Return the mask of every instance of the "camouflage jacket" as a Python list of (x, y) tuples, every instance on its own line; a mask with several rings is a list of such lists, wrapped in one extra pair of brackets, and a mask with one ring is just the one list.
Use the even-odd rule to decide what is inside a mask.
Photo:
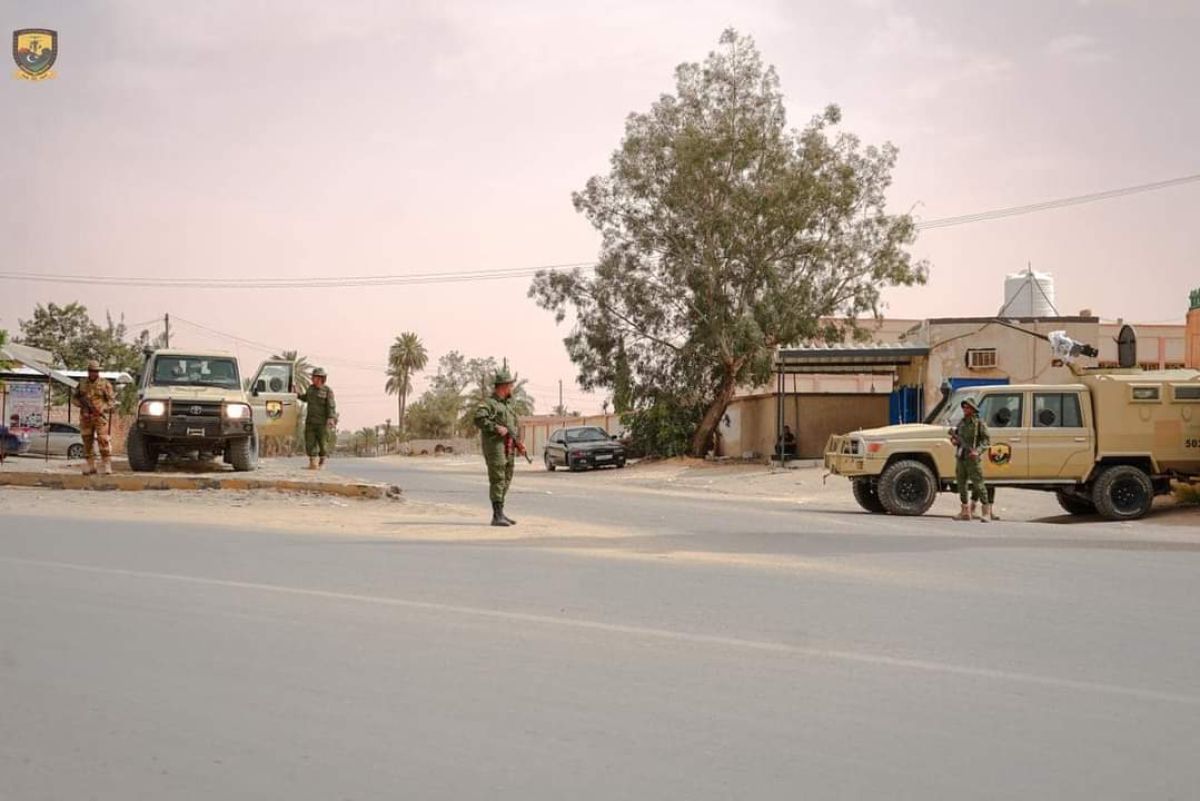
[(954, 436), (958, 443), (956, 450), (956, 457), (962, 459), (968, 458), (968, 452), (990, 444), (990, 437), (986, 424), (976, 415), (972, 418), (965, 418), (954, 428)]
[(309, 386), (305, 393), (298, 394), (299, 399), (307, 404), (306, 426), (323, 426), (338, 419), (334, 391), (327, 385), (321, 387)]
[(518, 416), (508, 400), (493, 395), (477, 406), (473, 416), (474, 423), (480, 429), (485, 446), (503, 443), (504, 437), (497, 433), (497, 426), (505, 426), (514, 437), (518, 435), (519, 421)]
[(84, 417), (91, 418), (96, 416), (105, 417), (111, 410), (115, 404), (115, 391), (112, 385), (107, 379), (101, 378), (93, 381), (88, 377), (79, 382), (73, 394), (73, 404), (80, 408)]

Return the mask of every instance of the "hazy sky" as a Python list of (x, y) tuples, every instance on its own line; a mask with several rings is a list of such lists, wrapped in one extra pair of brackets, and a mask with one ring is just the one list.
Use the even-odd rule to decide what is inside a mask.
[[(606, 167), (627, 116), (673, 88), (673, 66), (705, 57), (727, 25), (752, 35), (781, 78), (792, 123), (799, 126), (829, 101), (843, 106), (844, 126), (869, 142), (892, 141), (901, 149), (890, 204), (931, 219), (1200, 173), (1200, 3), (1163, 1), (851, 2), (678, 1), (282, 2), (66, 2), (1, 1), (0, 28), (46, 27), (61, 33), (56, 80), (34, 83), (0, 75), (0, 270), (72, 274), (252, 277), (393, 274), (545, 265), (592, 260), (599, 239), (570, 203), (570, 193)], [(552, 316), (527, 300), (528, 278), (484, 283), (338, 290), (236, 291), (91, 288), (0, 282), (0, 326), (13, 331), (38, 302), (82, 300), (97, 317), (107, 309), (135, 323), (167, 313), (262, 343), (298, 349), (329, 369), (349, 426), (396, 416), (377, 370), (397, 332), (416, 330), (435, 359), (448, 350), (507, 358), (530, 381), (540, 410), (548, 411), (564, 378), (569, 405), (592, 411), (600, 404), (579, 392)], [(1026, 265), (1054, 273), (1060, 308), (1146, 322), (1183, 319), (1189, 290), (1200, 285), (1200, 184), (1029, 216), (924, 232), (914, 250), (933, 264), (927, 288), (887, 292), (890, 317), (992, 314), (1002, 303), (1003, 276)], [(234, 348), (235, 343), (178, 323), (177, 343)], [(265, 354), (244, 344), (235, 345), (247, 371)]]

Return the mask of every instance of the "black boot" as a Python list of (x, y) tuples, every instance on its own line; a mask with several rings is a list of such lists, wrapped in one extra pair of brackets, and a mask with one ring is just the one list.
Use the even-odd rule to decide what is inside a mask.
[(494, 526), (506, 527), (512, 524), (504, 517), (501, 503), (492, 501), (493, 517), (491, 521), (491, 525)]
[(501, 502), (500, 509), (500, 514), (503, 519), (510, 525), (516, 525), (517, 521), (509, 517), (504, 510), (503, 502)]

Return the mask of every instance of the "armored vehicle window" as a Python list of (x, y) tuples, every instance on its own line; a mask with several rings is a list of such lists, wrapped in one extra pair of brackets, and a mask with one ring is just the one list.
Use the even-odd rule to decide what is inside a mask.
[(1035, 393), (1034, 398), (1034, 427), (1053, 427), (1076, 428), (1082, 427), (1082, 419), (1078, 395), (1071, 393), (1064, 394), (1056, 393)]
[(1159, 386), (1131, 386), (1131, 400), (1137, 402), (1159, 402), (1161, 395)]
[(993, 428), (1022, 428), (1023, 397), (1022, 393), (987, 394), (980, 403), (980, 414), (986, 425)]
[(1183, 386), (1177, 385), (1173, 387), (1173, 398), (1175, 402), (1200, 402), (1200, 385), (1189, 385)]

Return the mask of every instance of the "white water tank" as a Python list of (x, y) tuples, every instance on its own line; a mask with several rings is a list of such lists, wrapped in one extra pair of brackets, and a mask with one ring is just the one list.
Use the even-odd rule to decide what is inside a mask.
[(1046, 273), (1036, 272), (1031, 269), (1006, 275), (1004, 287), (1004, 305), (999, 313), (1005, 317), (1055, 317), (1060, 316), (1055, 304), (1053, 275)]

